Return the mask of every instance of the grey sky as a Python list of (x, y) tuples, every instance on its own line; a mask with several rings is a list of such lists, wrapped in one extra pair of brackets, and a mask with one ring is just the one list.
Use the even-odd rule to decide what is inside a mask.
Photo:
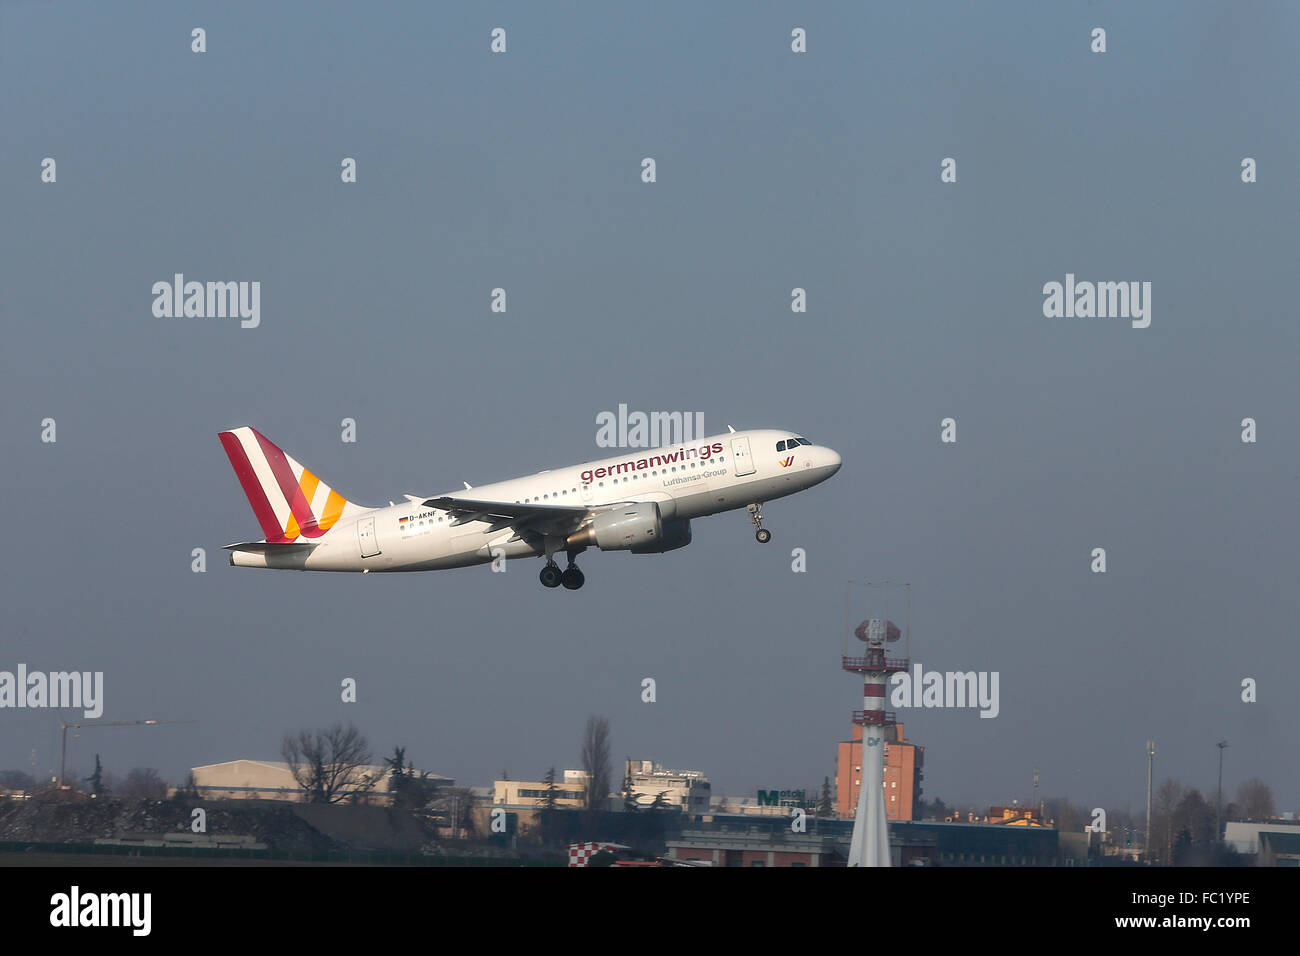
[[(1300, 809), (1300, 771), (1294, 760), (1298, 549), (1296, 404), (1297, 7), (1287, 4), (888, 5), (866, 12), (857, 5), (473, 5), (51, 4), (0, 3), (0, 244), (5, 280), (0, 417), (10, 544), (0, 565), (0, 668), (105, 670), (107, 719), (196, 718), (193, 727), (96, 731), (74, 745), (74, 765), (154, 766), (175, 782), (188, 766), (242, 757), (276, 759), (284, 732), (351, 719), (382, 753), (401, 743), (417, 764), (474, 785), (576, 765), (586, 715), (609, 716), (616, 752), (708, 772), (718, 794), (810, 785), (828, 775), (861, 689), (840, 667), (846, 579), (912, 581), (912, 657), (931, 669), (1000, 671), (1001, 712), (904, 711), (908, 737), (926, 747), (926, 796), (993, 803), (1028, 797), (1035, 765), (1045, 793), (1107, 807), (1141, 806), (1146, 738), (1158, 741), (1157, 774), (1213, 789), (1218, 739), (1228, 738), (1224, 787), (1260, 775), (1287, 809)], [(583, 592), (543, 591), (533, 562), (422, 575), (301, 575), (228, 569), (220, 545), (260, 535), (215, 433), (251, 423), (350, 498), (371, 505), (597, 457), (595, 415), (622, 402), (634, 409), (703, 411), (707, 427), (790, 427), (842, 452), (845, 467), (831, 482), (765, 509), (774, 543), (758, 547), (743, 512), (696, 522), (693, 546), (666, 556), (587, 553)], [(1151, 281), (1153, 324), (1044, 318), (1042, 285), (1070, 273), (1081, 279)], [(192, 280), (260, 280), (262, 323), (152, 317), (150, 286), (179, 272)], [(55, 714), (0, 711), (0, 768), (57, 765)], [(339, 680), (358, 678), (360, 703), (339, 703)], [(190, 548), (208, 548), (209, 572), (190, 573)], [(507, 29), (509, 53), (489, 54), (489, 31)], [(1241, 678), (1259, 680), (1259, 703), (1240, 703)], [(943, 417), (958, 419), (958, 444), (939, 444)], [(358, 444), (339, 443), (341, 418), (358, 420)], [(808, 549), (808, 574), (790, 572), (790, 548)], [(1107, 28), (1109, 53), (1089, 52), (1092, 27)], [(957, 158), (958, 183), (939, 183), (939, 161)], [(357, 158), (358, 183), (339, 183), (342, 157)], [(789, 52), (794, 26), (808, 29), (808, 54)], [(1244, 416), (1259, 420), (1258, 444), (1239, 441)], [(1108, 573), (1089, 573), (1092, 548), (1107, 548)], [(808, 289), (808, 314), (789, 311), (793, 287)], [(1259, 183), (1240, 182), (1243, 156), (1258, 160)], [(487, 310), (495, 286), (507, 288), (509, 312)], [(57, 159), (58, 184), (39, 182), (44, 156)], [(640, 183), (642, 157), (657, 159), (658, 183)], [(206, 28), (208, 53), (190, 53), (192, 27)], [(57, 444), (39, 442), (44, 417), (58, 420)], [(658, 680), (658, 703), (640, 702), (644, 676)]]

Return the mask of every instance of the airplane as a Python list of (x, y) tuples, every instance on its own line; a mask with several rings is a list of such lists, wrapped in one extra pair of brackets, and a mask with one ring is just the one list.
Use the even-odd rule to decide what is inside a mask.
[[(279, 569), (370, 573), (445, 569), (472, 566), (503, 558), (546, 557), (539, 578), (546, 588), (580, 589), (586, 580), (574, 559), (589, 547), (643, 554), (662, 553), (686, 546), (692, 541), (691, 519), (746, 508), (761, 544), (772, 540), (763, 524), (762, 503), (803, 491), (833, 476), (841, 466), (840, 455), (789, 430), (740, 430), (652, 450), (630, 450), (612, 457), (534, 474), (433, 497), (406, 495), (403, 503), (368, 508), (348, 500), (250, 426), (219, 432), (222, 444), (266, 538), (228, 545), (231, 566)], [(554, 557), (563, 551), (568, 565), (562, 572)]]

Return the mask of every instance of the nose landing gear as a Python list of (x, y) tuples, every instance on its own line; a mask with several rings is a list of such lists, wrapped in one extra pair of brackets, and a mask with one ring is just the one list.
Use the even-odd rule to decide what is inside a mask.
[(755, 525), (756, 529), (755, 535), (756, 539), (759, 543), (768, 543), (772, 536), (770, 531), (762, 527), (763, 516), (761, 512), (762, 502), (748, 504), (747, 509), (751, 518), (751, 522)]

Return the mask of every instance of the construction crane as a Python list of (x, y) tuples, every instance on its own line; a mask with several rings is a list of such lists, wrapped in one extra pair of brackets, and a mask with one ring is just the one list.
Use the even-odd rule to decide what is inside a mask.
[(87, 723), (71, 723), (60, 720), (62, 738), (61, 743), (61, 752), (60, 773), (58, 779), (58, 789), (65, 789), (66, 751), (67, 732), (69, 728), (86, 729), (97, 727), (146, 725), (179, 724), (190, 724), (198, 722), (194, 720), (167, 720), (148, 719), (129, 721), (98, 721)]

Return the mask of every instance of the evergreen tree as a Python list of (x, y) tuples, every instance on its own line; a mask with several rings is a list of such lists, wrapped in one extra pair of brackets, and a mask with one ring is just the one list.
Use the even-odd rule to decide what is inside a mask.
[(631, 759), (625, 761), (625, 776), (622, 789), (623, 803), (624, 812), (636, 812), (639, 808), (638, 800), (632, 786), (631, 775)]
[(96, 796), (103, 795), (107, 795), (108, 789), (103, 780), (103, 772), (99, 754), (95, 755), (95, 767), (94, 771), (90, 777), (86, 778), (86, 782), (90, 785), (90, 790), (91, 794)]
[(405, 747), (395, 746), (394, 757), (385, 758), (385, 763), (389, 770), (388, 791), (392, 793), (394, 806), (409, 809), (423, 809), (437, 796), (437, 784), (427, 771), (417, 774), (412, 763), (405, 758)]
[(556, 773), (554, 766), (548, 769), (544, 779), (546, 785), (544, 800), (538, 819), (541, 840), (544, 845), (550, 845), (555, 839), (558, 821), (557, 816), (558, 808), (557, 804), (558, 794), (557, 788), (555, 783)]
[(407, 767), (404, 747), (395, 746), (393, 757), (383, 758), (389, 772), (388, 791), (394, 794), (394, 803), (399, 802), (410, 778), (410, 773)]
[(824, 779), (821, 791), (821, 797), (817, 809), (817, 816), (822, 817), (829, 817), (834, 815), (834, 806), (829, 778), (827, 775)]
[(549, 769), (544, 779), (546, 786), (546, 791), (544, 807), (543, 809), (548, 812), (554, 812), (557, 808), (557, 790), (555, 782), (556, 776), (556, 772), (553, 765)]

